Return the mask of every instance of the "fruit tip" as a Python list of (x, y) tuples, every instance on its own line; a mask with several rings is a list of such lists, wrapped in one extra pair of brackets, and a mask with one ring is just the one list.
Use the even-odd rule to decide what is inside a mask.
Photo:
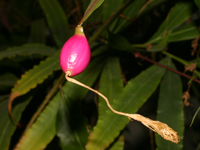
[(80, 35), (85, 36), (83, 28), (81, 25), (77, 25), (75, 29), (75, 35)]

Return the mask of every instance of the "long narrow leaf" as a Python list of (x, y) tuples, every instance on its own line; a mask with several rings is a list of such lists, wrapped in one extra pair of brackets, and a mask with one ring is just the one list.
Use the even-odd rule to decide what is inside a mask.
[(179, 41), (190, 40), (196, 38), (198, 35), (199, 37), (200, 32), (197, 26), (193, 23), (189, 23), (189, 24), (183, 26), (175, 30), (173, 30), (169, 37), (169, 39), (167, 36), (163, 37), (165, 36), (158, 38), (160, 39), (157, 39), (156, 43), (158, 43), (165, 39), (166, 38), (167, 38), (167, 42), (175, 42)]
[[(116, 0), (118, 1), (114, 0), (106, 0), (102, 5), (103, 21), (104, 23), (113, 13), (113, 12), (117, 11), (123, 3), (123, 0)], [(112, 31), (115, 26), (117, 22), (117, 21), (118, 20), (114, 21), (110, 27), (110, 31), (111, 29)]]
[(8, 88), (10, 89), (10, 88), (14, 86), (14, 85), (18, 79), (14, 74), (10, 73), (5, 73), (7, 74), (0, 75), (0, 90), (4, 90)]
[[(57, 130), (57, 134), (60, 139), (60, 144), (62, 148), (62, 150), (84, 150), (84, 146), (85, 146), (88, 135), (85, 123), (83, 120), (83, 116), (81, 114), (80, 107), (78, 103), (73, 103), (72, 100), (71, 101), (69, 97), (64, 98), (64, 95), (60, 101), (61, 101), (57, 116), (57, 122), (56, 126)], [(66, 98), (67, 100), (68, 103), (66, 103)], [(64, 94), (67, 95), (67, 93)]]
[[(124, 140), (121, 140), (124, 139), (124, 135), (123, 135), (118, 139), (119, 140), (115, 142), (109, 150), (124, 150)], [(121, 137), (122, 139), (120, 139)]]
[(91, 0), (90, 3), (87, 8), (82, 19), (80, 23), (81, 23), (81, 24), (87, 20), (87, 19), (93, 12), (94, 11), (105, 1), (103, 0)]
[[(167, 124), (171, 127), (176, 131), (177, 131), (180, 137), (183, 137), (184, 125), (184, 120), (182, 102), (182, 86), (180, 76), (170, 71), (166, 71), (166, 72), (163, 78), (160, 89), (158, 106), (157, 113), (157, 120), (158, 120)], [(175, 149), (177, 150), (181, 150), (183, 147), (183, 142), (182, 140), (177, 144), (164, 140), (163, 138), (156, 134), (156, 138), (157, 150), (164, 150), (162, 149), (169, 150)], [(175, 67), (170, 58), (168, 65), (168, 66), (175, 69)]]
[(200, 106), (195, 113), (192, 119), (190, 126), (191, 127), (197, 115), (200, 110)]
[[(108, 98), (111, 105), (112, 105), (114, 99), (118, 98), (119, 94), (122, 92), (123, 88), (123, 83), (120, 68), (119, 59), (115, 57), (107, 59), (107, 63), (105, 66), (101, 75), (99, 91)], [(99, 99), (99, 118), (104, 118), (105, 112), (106, 111), (110, 110), (109, 109), (104, 101), (100, 96)], [(97, 124), (98, 126), (98, 121)]]
[(61, 99), (60, 94), (57, 94), (55, 97), (45, 109), (41, 114), (34, 124), (31, 127), (25, 134), (21, 139), (15, 148), (15, 150), (40, 150), (45, 148), (48, 143), (52, 140), (56, 133), (55, 127), (56, 123), (56, 116), (59, 105), (60, 97)]
[(123, 0), (117, 0), (119, 1), (113, 0), (107, 0), (109, 1), (105, 1), (102, 5), (103, 11), (102, 9), (103, 17), (103, 21), (105, 21), (111, 16), (113, 12), (117, 11), (119, 9), (123, 2)]
[[(131, 5), (127, 7), (127, 8), (123, 13), (123, 15), (127, 18), (131, 20), (131, 19), (135, 18), (144, 4), (145, 4), (146, 0), (135, 0), (134, 2), (130, 4)], [(126, 19), (122, 19), (124, 18), (120, 19), (118, 25), (115, 30), (115, 32), (119, 32), (121, 30), (126, 27), (126, 26), (130, 21)]]
[(57, 0), (50, 0), (52, 1), (46, 0), (38, 0), (44, 12), (49, 26), (53, 34), (53, 36), (57, 45), (59, 48), (63, 46), (63, 45), (66, 41), (72, 34), (69, 28), (69, 27), (66, 16), (59, 3)]
[(169, 42), (173, 42), (186, 40), (190, 40), (196, 38), (198, 35), (199, 37), (200, 32), (197, 26), (193, 23), (190, 23), (178, 29), (173, 31), (170, 36), (168, 40)]
[(9, 58), (14, 57), (19, 55), (22, 56), (28, 56), (33, 54), (37, 54), (47, 56), (53, 55), (56, 51), (56, 49), (40, 44), (27, 44), (22, 46), (9, 48), (7, 50), (1, 51), (0, 52), (0, 60), (4, 58)]
[[(1, 118), (0, 125), (0, 146), (2, 150), (4, 150), (8, 149), (11, 141), (10, 141), (13, 134), (16, 128), (16, 126), (11, 119), (9, 115), (7, 107), (8, 103), (8, 96), (4, 101), (0, 100), (0, 111), (1, 109), (0, 118)], [(28, 97), (26, 101), (21, 102), (15, 107), (14, 107), (13, 111), (14, 117), (17, 123), (20, 120), (21, 114), (30, 100), (32, 98)]]
[(51, 57), (48, 58), (40, 63), (40, 64), (36, 66), (32, 69), (27, 72), (23, 75), (22, 75), (21, 79), (17, 81), (17, 83), (12, 90), (10, 97), (10, 104), (8, 105), (11, 105), (11, 102), (17, 97), (21, 95), (25, 94), (31, 90), (31, 89), (35, 87), (39, 84), (43, 82), (49, 75), (53, 73), (53, 71), (57, 70), (60, 68), (59, 61), (59, 56), (60, 52), (57, 52), (56, 54)]
[(164, 22), (162, 23), (157, 31), (147, 43), (151, 43), (149, 44), (155, 43), (159, 40), (163, 38), (164, 34), (168, 31), (172, 30), (176, 28), (186, 21), (190, 17), (192, 12), (191, 11), (191, 6), (190, 4), (185, 2), (180, 2), (182, 3), (177, 3), (172, 9), (169, 13)]
[(168, 40), (171, 34), (171, 30), (170, 32), (168, 32), (166, 36), (156, 45), (152, 46), (152, 48), (148, 51), (152, 52), (155, 52), (162, 51), (166, 48)]
[(46, 32), (45, 27), (45, 21), (42, 19), (38, 20), (37, 20), (33, 22), (32, 21), (31, 28), (31, 36), (30, 34), (31, 38), (31, 43), (38, 43), (45, 44), (45, 30)]
[[(47, 144), (51, 141), (56, 134), (56, 119), (58, 110), (60, 106), (60, 101), (62, 98), (60, 94), (60, 92), (58, 92), (58, 94), (54, 97), (50, 103), (41, 114), (34, 124), (27, 131), (18, 144), (16, 150), (40, 150), (45, 148)], [(88, 86), (91, 86), (94, 82), (98, 76), (104, 64), (105, 63), (101, 63), (103, 59), (97, 59), (89, 64), (85, 71), (75, 77), (75, 78), (83, 83), (87, 83)], [(85, 95), (87, 94), (88, 90), (84, 88), (69, 82), (68, 82), (62, 87), (64, 94), (65, 94), (71, 98), (66, 100), (67, 103), (72, 100), (76, 102), (84, 98)], [(77, 138), (77, 137), (74, 139), (74, 134), (68, 134), (68, 137), (64, 136), (60, 136), (60, 134), (58, 134), (59, 138), (64, 138), (61, 140), (65, 140), (65, 138), (68, 138), (68, 143), (64, 143), (67, 145), (68, 144), (74, 143), (74, 140), (79, 140)], [(65, 130), (67, 135), (67, 132), (72, 133), (69, 131)], [(79, 118), (74, 118), (77, 119)]]
[[(128, 83), (123, 90), (119, 97), (113, 100), (113, 108), (116, 110), (129, 113), (136, 113), (136, 112), (144, 103), (150, 96), (154, 91), (158, 85), (161, 79), (165, 72), (165, 69), (154, 65), (154, 66), (151, 67), (144, 71), (135, 78), (129, 81)], [(116, 137), (129, 121), (129, 119), (123, 116), (121, 116), (117, 115), (110, 111), (105, 111), (104, 116), (104, 117), (99, 118), (98, 122), (100, 123), (96, 126), (95, 126), (93, 131), (89, 137), (89, 140), (87, 144), (86, 149), (91, 150), (99, 150), (103, 149), (111, 143), (115, 137)], [(165, 59), (160, 62), (166, 64), (168, 61), (168, 59)]]
[(195, 3), (200, 10), (200, 1), (198, 0), (194, 0)]

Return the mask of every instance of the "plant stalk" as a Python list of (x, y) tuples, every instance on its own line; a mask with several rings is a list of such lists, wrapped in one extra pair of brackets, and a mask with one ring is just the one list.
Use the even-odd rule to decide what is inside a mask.
[(183, 64), (184, 65), (188, 65), (188, 63), (182, 59), (172, 54), (165, 51), (162, 51), (162, 53), (168, 56), (169, 56), (175, 60)]

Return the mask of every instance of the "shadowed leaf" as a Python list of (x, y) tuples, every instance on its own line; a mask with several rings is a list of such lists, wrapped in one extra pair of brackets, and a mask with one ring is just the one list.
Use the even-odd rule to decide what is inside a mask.
[[(0, 119), (1, 117), (0, 126), (0, 146), (2, 150), (4, 150), (8, 149), (11, 141), (11, 138), (16, 128), (16, 126), (11, 119), (9, 115), (7, 107), (8, 105), (8, 95), (7, 98), (6, 98), (2, 101), (0, 97), (0, 109), (2, 113), (0, 113)], [(17, 122), (20, 120), (21, 116), (21, 114), (31, 99), (29, 96), (26, 101), (22, 101), (16, 105), (13, 109), (13, 115), (15, 119), (16, 123)]]
[(14, 74), (10, 73), (5, 73), (7, 74), (0, 75), (0, 90), (3, 90), (13, 87), (16, 82), (18, 79)]
[[(167, 124), (175, 130), (177, 131), (179, 136), (183, 138), (184, 124), (183, 112), (182, 95), (182, 88), (180, 76), (170, 71), (166, 71), (166, 72), (161, 83), (158, 105), (157, 114), (157, 120), (158, 120)], [(163, 138), (156, 134), (156, 138), (157, 150), (164, 150), (162, 149), (169, 150), (175, 149), (177, 150), (181, 150), (183, 147), (183, 142), (182, 140), (177, 144), (164, 140)], [(170, 58), (170, 60), (167, 65), (168, 66), (175, 69), (175, 67)]]
[(24, 56), (29, 56), (33, 54), (37, 54), (45, 56), (49, 56), (53, 55), (56, 51), (56, 49), (40, 44), (27, 44), (22, 46), (9, 48), (8, 49), (4, 51), (0, 51), (0, 60), (5, 58), (9, 58), (14, 57), (19, 55)]
[(200, 1), (198, 0), (194, 0), (195, 3), (200, 10)]
[(52, 1), (46, 0), (38, 0), (38, 1), (44, 12), (49, 26), (53, 34), (53, 36), (57, 45), (59, 48), (63, 46), (63, 45), (66, 41), (72, 34), (69, 28), (69, 27), (65, 13), (62, 9), (58, 1), (56, 0), (50, 0)]
[(168, 31), (173, 30), (179, 26), (186, 21), (190, 17), (192, 12), (191, 11), (191, 5), (188, 3), (184, 2), (180, 2), (175, 5), (169, 13), (164, 22), (162, 23), (157, 31), (151, 38), (147, 43), (152, 44), (152, 43), (156, 43), (163, 38)]
[(31, 36), (30, 34), (31, 39), (31, 43), (38, 43), (45, 44), (45, 35), (46, 37), (45, 33), (46, 29), (45, 28), (45, 21), (42, 19), (38, 20), (34, 20), (36, 21), (32, 22), (31, 27)]

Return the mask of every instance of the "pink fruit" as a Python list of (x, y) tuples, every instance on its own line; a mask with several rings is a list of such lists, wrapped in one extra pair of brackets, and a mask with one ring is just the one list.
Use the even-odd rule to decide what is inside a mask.
[(66, 42), (62, 48), (60, 55), (60, 64), (61, 68), (65, 73), (68, 71), (70, 71), (71, 75), (69, 76), (74, 76), (80, 73), (85, 70), (85, 69), (89, 63), (91, 54), (89, 44), (84, 34), (82, 26), (78, 25), (75, 30), (75, 34), (70, 38)]

